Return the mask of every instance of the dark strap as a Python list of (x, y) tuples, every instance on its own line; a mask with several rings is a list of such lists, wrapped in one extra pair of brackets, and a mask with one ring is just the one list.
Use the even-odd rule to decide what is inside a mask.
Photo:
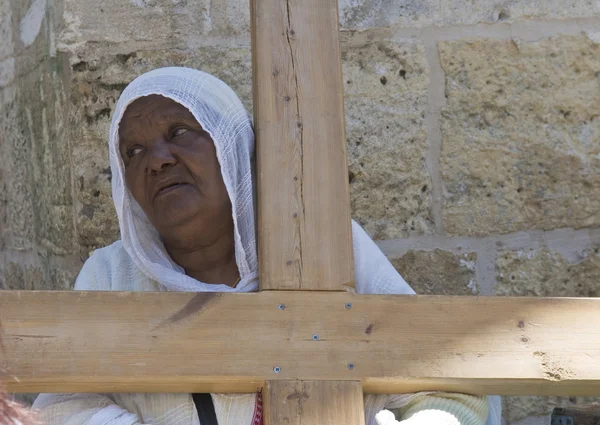
[(201, 425), (218, 425), (216, 414), (212, 398), (210, 393), (193, 393), (192, 395), (194, 403), (196, 407), (199, 419)]

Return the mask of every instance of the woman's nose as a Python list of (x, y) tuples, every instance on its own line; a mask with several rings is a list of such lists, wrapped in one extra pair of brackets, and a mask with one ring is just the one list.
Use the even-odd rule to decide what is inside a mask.
[(147, 160), (146, 173), (157, 173), (162, 171), (166, 168), (173, 165), (177, 162), (176, 158), (172, 154), (168, 143), (164, 140), (156, 140), (151, 145), (147, 154)]

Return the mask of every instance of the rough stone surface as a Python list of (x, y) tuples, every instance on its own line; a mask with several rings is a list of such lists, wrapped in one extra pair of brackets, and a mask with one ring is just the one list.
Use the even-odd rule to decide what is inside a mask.
[[(550, 415), (555, 407), (581, 406), (599, 402), (600, 399), (589, 397), (503, 397), (503, 416), (508, 424), (516, 423), (528, 417), (537, 416)], [(549, 420), (544, 423), (549, 424)]]
[(515, 40), (497, 41), (488, 40), (443, 42), (439, 44), (441, 65), (446, 74), (446, 89), (447, 103), (442, 116), (442, 172), (445, 185), (444, 219), (447, 232), (452, 234), (475, 235), (505, 233), (517, 230), (596, 226), (600, 223), (600, 82), (600, 46), (586, 36), (572, 37), (563, 36), (530, 43)]
[(595, 297), (600, 296), (600, 248), (584, 251), (576, 262), (569, 261), (560, 254), (544, 248), (539, 250), (499, 251), (496, 262), (496, 275), (497, 282), (496, 291), (497, 295), (512, 296), (576, 297)]
[(417, 251), (411, 250), (400, 258), (390, 259), (393, 265), (417, 294), (428, 295), (473, 295), (479, 293), (475, 272), (477, 257), (475, 253), (456, 254), (439, 249), (432, 251)]
[(4, 264), (0, 264), (0, 289), (13, 290), (67, 290), (72, 289), (76, 277), (74, 272), (45, 259), (41, 259), (37, 264), (26, 264), (10, 261)]
[(0, 31), (7, 39), (0, 52), (0, 57), (9, 55), (2, 63), (12, 62), (13, 69), (12, 76), (2, 72), (0, 87), (2, 91), (0, 122), (1, 147), (0, 173), (2, 177), (0, 201), (1, 211), (0, 249), (27, 251), (39, 248), (51, 254), (65, 255), (76, 250), (72, 216), (71, 175), (68, 139), (66, 135), (65, 111), (67, 107), (62, 72), (62, 60), (56, 56), (53, 46), (54, 16), (61, 8), (45, 8), (45, 2), (24, 2), (3, 0), (0, 5), (1, 18)]
[[(249, 38), (250, 30), (250, 9), (248, 1), (234, 0), (200, 0), (196, 1), (178, 0), (105, 0), (91, 1), (65, 0), (65, 29), (61, 35), (61, 42), (66, 46), (74, 47), (82, 41), (119, 43), (119, 48), (133, 48), (138, 50), (147, 46), (162, 47), (173, 47), (181, 49), (192, 49), (200, 44), (206, 45), (207, 37), (231, 39), (240, 36)], [(111, 48), (114, 52), (116, 46)]]
[[(205, 43), (208, 37), (228, 42), (235, 38), (248, 38), (250, 30), (249, 2), (240, 0), (203, 0), (191, 2), (184, 0), (101, 0), (94, 2), (71, 0), (65, 0), (65, 30), (61, 35), (61, 41), (64, 45), (73, 47), (81, 41), (120, 43), (123, 47), (169, 46), (181, 49), (192, 48)], [(417, 28), (429, 25), (448, 26), (513, 22), (520, 19), (550, 19), (583, 18), (600, 15), (600, 6), (593, 0), (481, 0), (476, 2), (465, 0), (342, 0), (338, 3), (341, 28), (356, 30), (392, 26)]]
[(406, 0), (402, 1), (392, 0), (340, 0), (339, 5), (339, 15), (342, 26), (349, 29), (357, 29), (361, 30), (374, 27), (398, 26), (403, 27), (422, 27), (427, 25), (446, 26), (485, 23), (512, 22), (519, 19), (560, 19), (596, 16), (600, 15), (600, 5), (594, 0), (481, 0), (477, 1), (467, 0)]
[(433, 226), (430, 211), (431, 185), (425, 163), (428, 146), (425, 125), (425, 117), (429, 77), (422, 44), (409, 42), (397, 43), (380, 39), (370, 40), (370, 35), (364, 33), (344, 37), (342, 47), (346, 119), (349, 161), (349, 176), (353, 217), (358, 220), (376, 240), (432, 232)]

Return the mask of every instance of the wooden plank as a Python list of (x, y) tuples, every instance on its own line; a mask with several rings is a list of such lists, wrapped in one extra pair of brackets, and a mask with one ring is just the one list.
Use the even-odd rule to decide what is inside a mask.
[(347, 424), (364, 425), (365, 421), (361, 383), (344, 381), (269, 381), (262, 392), (265, 398), (265, 425), (303, 425), (308, 424), (331, 425)]
[(268, 380), (326, 380), (361, 381), (366, 392), (397, 393), (428, 389), (507, 395), (600, 395), (600, 299), (397, 296), (353, 295), (341, 292), (323, 293), (272, 291), (251, 294), (60, 292), (0, 291), (0, 322), (3, 327), (4, 355), (0, 359), (0, 367), (7, 375), (0, 380), (14, 392), (207, 391), (231, 392), (254, 391)]
[(352, 248), (341, 64), (338, 34), (338, 10), (336, 0), (252, 0), (252, 40), (255, 126), (257, 137), (258, 187), (258, 234), (261, 288), (283, 290), (345, 290), (354, 285)]

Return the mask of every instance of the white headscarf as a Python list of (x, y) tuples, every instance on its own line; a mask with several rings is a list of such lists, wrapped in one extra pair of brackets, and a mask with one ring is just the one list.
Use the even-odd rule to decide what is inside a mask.
[[(110, 129), (109, 150), (112, 175), (112, 194), (119, 221), (121, 236), (124, 247), (137, 267), (147, 276), (173, 291), (209, 292), (247, 292), (257, 290), (258, 284), (252, 168), (252, 158), (254, 150), (254, 136), (250, 118), (241, 101), (229, 86), (214, 76), (194, 69), (175, 67), (155, 69), (140, 76), (127, 86), (117, 102)], [(126, 187), (124, 179), (124, 166), (119, 149), (119, 124), (127, 107), (138, 98), (154, 94), (169, 98), (186, 107), (202, 127), (213, 139), (224, 182), (232, 205), (234, 226), (235, 256), (241, 280), (235, 288), (225, 285), (206, 284), (186, 275), (183, 269), (170, 258), (156, 230)]]

